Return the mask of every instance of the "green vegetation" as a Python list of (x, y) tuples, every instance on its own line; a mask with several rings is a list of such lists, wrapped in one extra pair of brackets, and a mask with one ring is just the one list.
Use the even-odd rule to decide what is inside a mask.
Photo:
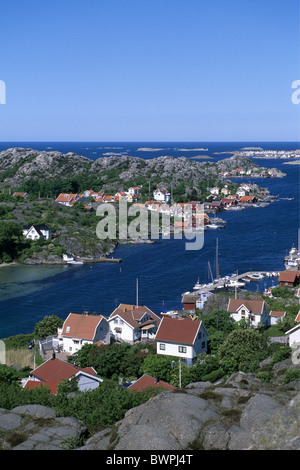
[[(83, 421), (92, 432), (114, 424), (123, 418), (128, 410), (144, 402), (162, 390), (160, 389), (151, 389), (140, 392), (132, 392), (125, 387), (120, 386), (120, 379), (124, 382), (133, 380), (145, 374), (155, 376), (174, 385), (184, 388), (187, 384), (200, 381), (208, 381), (213, 382), (226, 379), (231, 374), (239, 371), (256, 373), (257, 378), (268, 383), (272, 382), (272, 366), (290, 357), (292, 348), (276, 343), (269, 344), (266, 332), (234, 322), (225, 310), (219, 309), (205, 316), (205, 323), (211, 336), (209, 352), (198, 355), (195, 365), (189, 367), (177, 357), (170, 357), (157, 354), (155, 343), (139, 343), (132, 345), (125, 343), (118, 343), (102, 346), (87, 344), (67, 359), (81, 368), (92, 366), (103, 380), (96, 389), (79, 393), (76, 382), (63, 380), (59, 386), (57, 395), (51, 395), (47, 386), (28, 391), (20, 387), (20, 379), (29, 375), (28, 367), (19, 370), (4, 365), (0, 365), (0, 407), (11, 409), (18, 405), (33, 403), (48, 406), (56, 410), (58, 416), (73, 416)], [(17, 348), (27, 348), (27, 343), (37, 337), (42, 338), (55, 332), (62, 322), (57, 316), (51, 314), (36, 324), (34, 331), (31, 335), (19, 335), (5, 339), (6, 349)], [(299, 370), (285, 370), (282, 383), (288, 383), (299, 378)], [(271, 357), (265, 366), (260, 366), (261, 361)]]

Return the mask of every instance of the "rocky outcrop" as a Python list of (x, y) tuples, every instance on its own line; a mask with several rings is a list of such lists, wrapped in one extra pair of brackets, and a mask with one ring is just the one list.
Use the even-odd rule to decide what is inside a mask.
[(17, 407), (9, 411), (0, 408), (0, 449), (13, 450), (56, 450), (71, 449), (79, 446), (87, 431), (85, 426), (78, 420), (72, 417), (56, 417), (55, 411), (47, 407), (39, 405), (26, 405)]
[[(144, 159), (127, 155), (102, 157), (94, 161), (88, 158), (72, 153), (63, 154), (57, 151), (38, 151), (33, 149), (11, 148), (0, 152), (0, 181), (12, 187), (29, 178), (40, 179), (48, 179), (68, 177), (80, 174), (91, 174), (100, 176), (102, 180), (104, 189), (109, 176), (109, 187), (115, 181), (118, 185), (118, 190), (124, 189), (127, 181), (143, 178), (150, 180), (158, 177), (161, 182), (165, 181), (174, 185), (182, 181), (188, 182), (191, 187), (196, 187), (201, 181), (210, 177), (217, 178), (221, 169), (229, 170), (239, 167), (246, 168), (263, 169), (246, 157), (236, 156), (222, 160), (217, 163), (213, 162), (199, 162), (186, 157), (179, 157), (163, 156), (151, 159)], [(277, 171), (278, 176), (284, 175)], [(125, 186), (122, 189), (122, 182)]]
[(300, 449), (300, 439), (299, 418), (300, 404), (299, 383), (290, 385), (289, 389), (271, 387), (257, 379), (251, 374), (237, 373), (230, 377), (224, 384), (214, 385), (209, 382), (189, 384), (183, 392), (163, 392), (142, 405), (129, 411), (121, 422), (117, 424), (117, 435), (113, 442), (109, 438), (109, 432), (96, 434), (88, 440), (81, 450), (107, 449), (107, 443), (116, 450), (172, 450), (176, 451), (189, 449), (200, 450), (293, 450)]
[(43, 406), (35, 405), (19, 406), (9, 411), (0, 408), (0, 448), (15, 450), (55, 450), (60, 449), (128, 451), (133, 450), (171, 451), (194, 450), (300, 450), (300, 428), (299, 424), (300, 406), (300, 380), (286, 385), (264, 383), (253, 375), (240, 372), (233, 375), (224, 383), (213, 384), (209, 382), (190, 383), (184, 390), (167, 391), (160, 393), (145, 403), (128, 411), (123, 419), (112, 428), (108, 428), (89, 436), (85, 425), (80, 421), (72, 417), (56, 417), (54, 410)]

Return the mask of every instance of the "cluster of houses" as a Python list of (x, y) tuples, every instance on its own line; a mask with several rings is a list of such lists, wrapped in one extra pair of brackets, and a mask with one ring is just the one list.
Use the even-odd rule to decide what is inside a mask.
[[(208, 333), (203, 322), (194, 318), (192, 309), (187, 316), (181, 316), (176, 312), (162, 312), (159, 316), (145, 306), (140, 306), (125, 304), (121, 304), (107, 317), (100, 315), (90, 315), (87, 311), (82, 314), (70, 313), (55, 336), (39, 342), (40, 352), (44, 355), (47, 350), (53, 351), (52, 356), (41, 365), (34, 369), (29, 378), (24, 380), (23, 386), (30, 389), (44, 385), (48, 385), (52, 393), (56, 394), (58, 384), (63, 378), (70, 380), (75, 378), (80, 391), (97, 387), (103, 380), (97, 376), (96, 372), (92, 367), (80, 368), (57, 358), (55, 354), (62, 353), (67, 356), (76, 353), (86, 344), (94, 344), (100, 347), (116, 341), (132, 344), (141, 341), (155, 341), (157, 354), (176, 358), (180, 361), (185, 361), (188, 366), (194, 364), (198, 355), (207, 351), (207, 343)], [(229, 299), (227, 310), (235, 321), (249, 320), (254, 328), (260, 324), (269, 325), (275, 324), (286, 316), (286, 312), (269, 310), (269, 306), (263, 298), (253, 299)], [(171, 385), (148, 375), (144, 375), (127, 388), (133, 390), (142, 390), (149, 386), (173, 389)], [(286, 333), (290, 346), (300, 341), (300, 310), (295, 320), (297, 325)]]
[(238, 168), (230, 170), (228, 170), (222, 169), (219, 174), (220, 177), (228, 178), (229, 177), (245, 177), (249, 176), (256, 177), (277, 177), (277, 173), (276, 169), (263, 169), (259, 167), (254, 167), (256, 168), (243, 169), (245, 168)]

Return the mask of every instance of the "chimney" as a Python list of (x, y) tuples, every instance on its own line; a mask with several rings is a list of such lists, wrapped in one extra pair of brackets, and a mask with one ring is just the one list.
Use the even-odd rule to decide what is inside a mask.
[(159, 380), (159, 376), (156, 376), (155, 383), (158, 383), (160, 379)]
[(88, 311), (84, 311), (84, 315), (87, 316), (89, 315), (89, 312)]
[(55, 357), (55, 353), (53, 350), (52, 355), (52, 360), (54, 360), (56, 356)]

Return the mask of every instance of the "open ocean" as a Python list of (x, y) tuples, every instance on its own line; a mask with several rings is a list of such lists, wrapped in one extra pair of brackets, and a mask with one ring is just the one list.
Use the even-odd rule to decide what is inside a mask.
[[(220, 275), (251, 270), (274, 271), (284, 270), (283, 260), (292, 246), (298, 247), (299, 207), (299, 165), (284, 165), (287, 160), (271, 159), (254, 159), (255, 163), (267, 167), (276, 167), (288, 175), (283, 178), (233, 179), (238, 182), (254, 182), (269, 189), (272, 195), (279, 195), (278, 199), (267, 207), (249, 208), (243, 211), (223, 211), (219, 216), (228, 222), (225, 229), (204, 231), (204, 247), (197, 251), (185, 251), (186, 240), (159, 240), (152, 244), (118, 246), (113, 256), (123, 260), (120, 264), (111, 263), (70, 266), (6, 266), (0, 268), (0, 338), (32, 332), (36, 323), (45, 316), (53, 314), (65, 319), (70, 312), (81, 313), (85, 310), (108, 316), (119, 303), (135, 304), (136, 300), (136, 279), (138, 279), (138, 299), (140, 305), (145, 305), (158, 314), (164, 309), (182, 309), (181, 294), (192, 289), (198, 278), (203, 282), (208, 281), (208, 260), (215, 275), (216, 241), (218, 237), (218, 255)], [(192, 157), (198, 155), (209, 155), (214, 159), (202, 161), (215, 161), (232, 156), (228, 154), (215, 155), (215, 152), (230, 152), (246, 147), (259, 147), (276, 150), (294, 150), (300, 148), (299, 142), (179, 142), (141, 142), (135, 143), (87, 142), (1, 142), (0, 151), (12, 147), (20, 147), (76, 153), (94, 160), (110, 152), (150, 159), (163, 155)], [(256, 291), (277, 283), (277, 278), (266, 278), (262, 281), (251, 283), (247, 288)], [(150, 151), (139, 151), (140, 148), (162, 149)], [(202, 151), (186, 150), (204, 148), (209, 150)]]

